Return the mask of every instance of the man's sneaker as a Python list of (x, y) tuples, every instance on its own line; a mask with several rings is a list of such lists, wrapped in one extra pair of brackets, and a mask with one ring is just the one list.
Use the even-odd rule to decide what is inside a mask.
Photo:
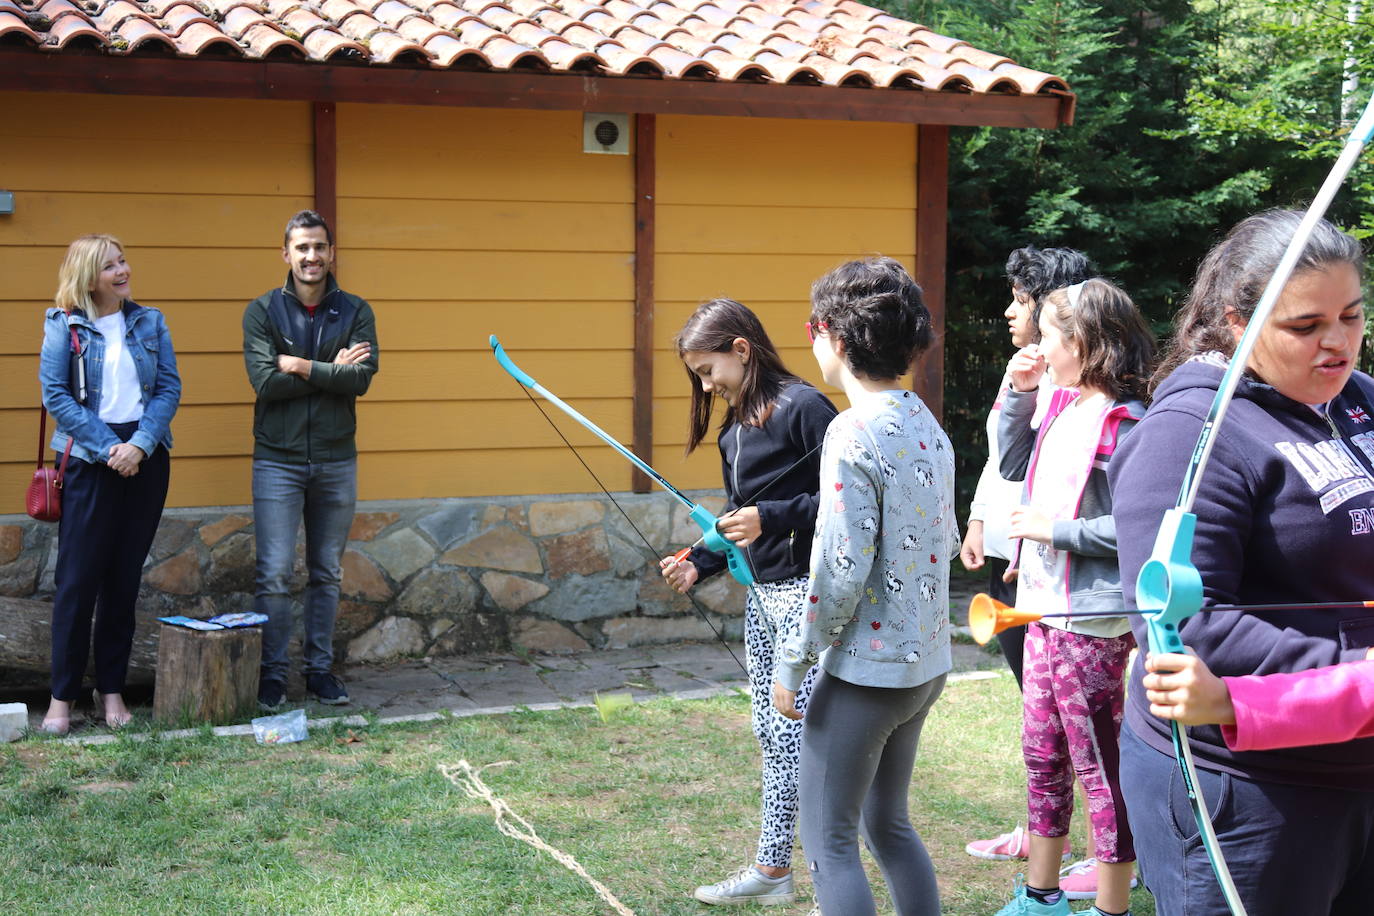
[(306, 683), (308, 693), (315, 697), (320, 703), (328, 705), (341, 705), (348, 704), (350, 700), (346, 689), (341, 680), (332, 674), (324, 673), (307, 674)]
[[(1029, 835), (1019, 823), (1011, 832), (1002, 834), (993, 839), (972, 841), (966, 845), (965, 851), (975, 857), (990, 860), (1004, 861), (1012, 859), (1029, 859)], [(1061, 861), (1067, 862), (1071, 857), (1071, 840), (1065, 835)]]
[[(1088, 900), (1096, 898), (1098, 885), (1097, 874), (1097, 862), (1095, 858), (1088, 858), (1069, 865), (1060, 872), (1060, 888), (1070, 900)], [(1130, 884), (1131, 889), (1137, 887), (1138, 879), (1133, 875)]]
[(281, 708), (285, 700), (285, 683), (275, 679), (261, 679), (258, 692), (258, 705), (261, 710), (270, 712)]
[(1070, 916), (1070, 909), (1067, 895), (1061, 894), (1055, 904), (1040, 903), (1028, 895), (1022, 878), (1018, 876), (1013, 898), (1007, 905), (997, 912), (994, 916)]
[(697, 887), (693, 895), (696, 900), (708, 904), (727, 905), (740, 904), (783, 905), (792, 903), (795, 899), (791, 872), (780, 878), (769, 878), (751, 865), (743, 868), (721, 882), (711, 885)]

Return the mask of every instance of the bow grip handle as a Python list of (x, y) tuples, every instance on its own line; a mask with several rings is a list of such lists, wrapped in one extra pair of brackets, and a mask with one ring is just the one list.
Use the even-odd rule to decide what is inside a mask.
[(1139, 572), (1136, 587), (1136, 603), (1147, 623), (1150, 650), (1156, 654), (1186, 651), (1178, 628), (1181, 622), (1201, 610), (1203, 596), (1201, 576), (1191, 560), (1197, 516), (1178, 507), (1165, 512), (1150, 557)]
[(739, 548), (719, 533), (716, 528), (717, 518), (697, 503), (690, 511), (689, 516), (703, 531), (703, 544), (707, 549), (724, 555), (731, 575), (742, 585), (749, 587), (753, 585), (755, 580), (751, 570)]

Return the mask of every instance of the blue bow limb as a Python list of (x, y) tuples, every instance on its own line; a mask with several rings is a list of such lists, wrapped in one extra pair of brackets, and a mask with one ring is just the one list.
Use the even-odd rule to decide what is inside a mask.
[(496, 336), (491, 334), (489, 341), (495, 357), (504, 370), (523, 386), (536, 393), (571, 417), (655, 481), (687, 508), (690, 518), (703, 532), (702, 542), (706, 549), (724, 555), (730, 574), (742, 585), (751, 588), (755, 581), (752, 571), (741, 550), (717, 531), (717, 517), (673, 486), (661, 474), (613, 437), (540, 384), (531, 376), (515, 364), (505, 352)]
[[(1191, 560), (1197, 518), (1193, 513), (1176, 507), (1165, 512), (1150, 556), (1137, 575), (1137, 606), (1146, 622), (1149, 650), (1156, 654), (1186, 652), (1179, 629), (1182, 622), (1202, 610), (1203, 593), (1201, 575)], [(1232, 913), (1236, 916), (1245, 916), (1246, 911), (1234, 883), (1197, 783), (1197, 775), (1187, 734), (1177, 721), (1171, 721), (1171, 739), (1193, 815), (1198, 825), (1204, 848)]]

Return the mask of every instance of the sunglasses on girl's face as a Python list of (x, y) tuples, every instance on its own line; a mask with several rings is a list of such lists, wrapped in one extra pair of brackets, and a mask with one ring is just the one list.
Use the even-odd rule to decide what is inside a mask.
[(817, 336), (820, 332), (828, 332), (828, 324), (824, 322), (815, 322), (807, 321), (805, 325), (807, 336), (810, 343), (814, 344)]

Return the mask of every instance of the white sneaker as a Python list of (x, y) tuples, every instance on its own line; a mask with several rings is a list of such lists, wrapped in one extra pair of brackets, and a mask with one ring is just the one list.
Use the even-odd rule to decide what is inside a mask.
[(748, 865), (717, 884), (696, 887), (693, 897), (703, 903), (719, 905), (749, 904), (770, 905), (783, 905), (793, 903), (795, 898), (791, 873), (775, 879), (764, 875), (752, 865)]

